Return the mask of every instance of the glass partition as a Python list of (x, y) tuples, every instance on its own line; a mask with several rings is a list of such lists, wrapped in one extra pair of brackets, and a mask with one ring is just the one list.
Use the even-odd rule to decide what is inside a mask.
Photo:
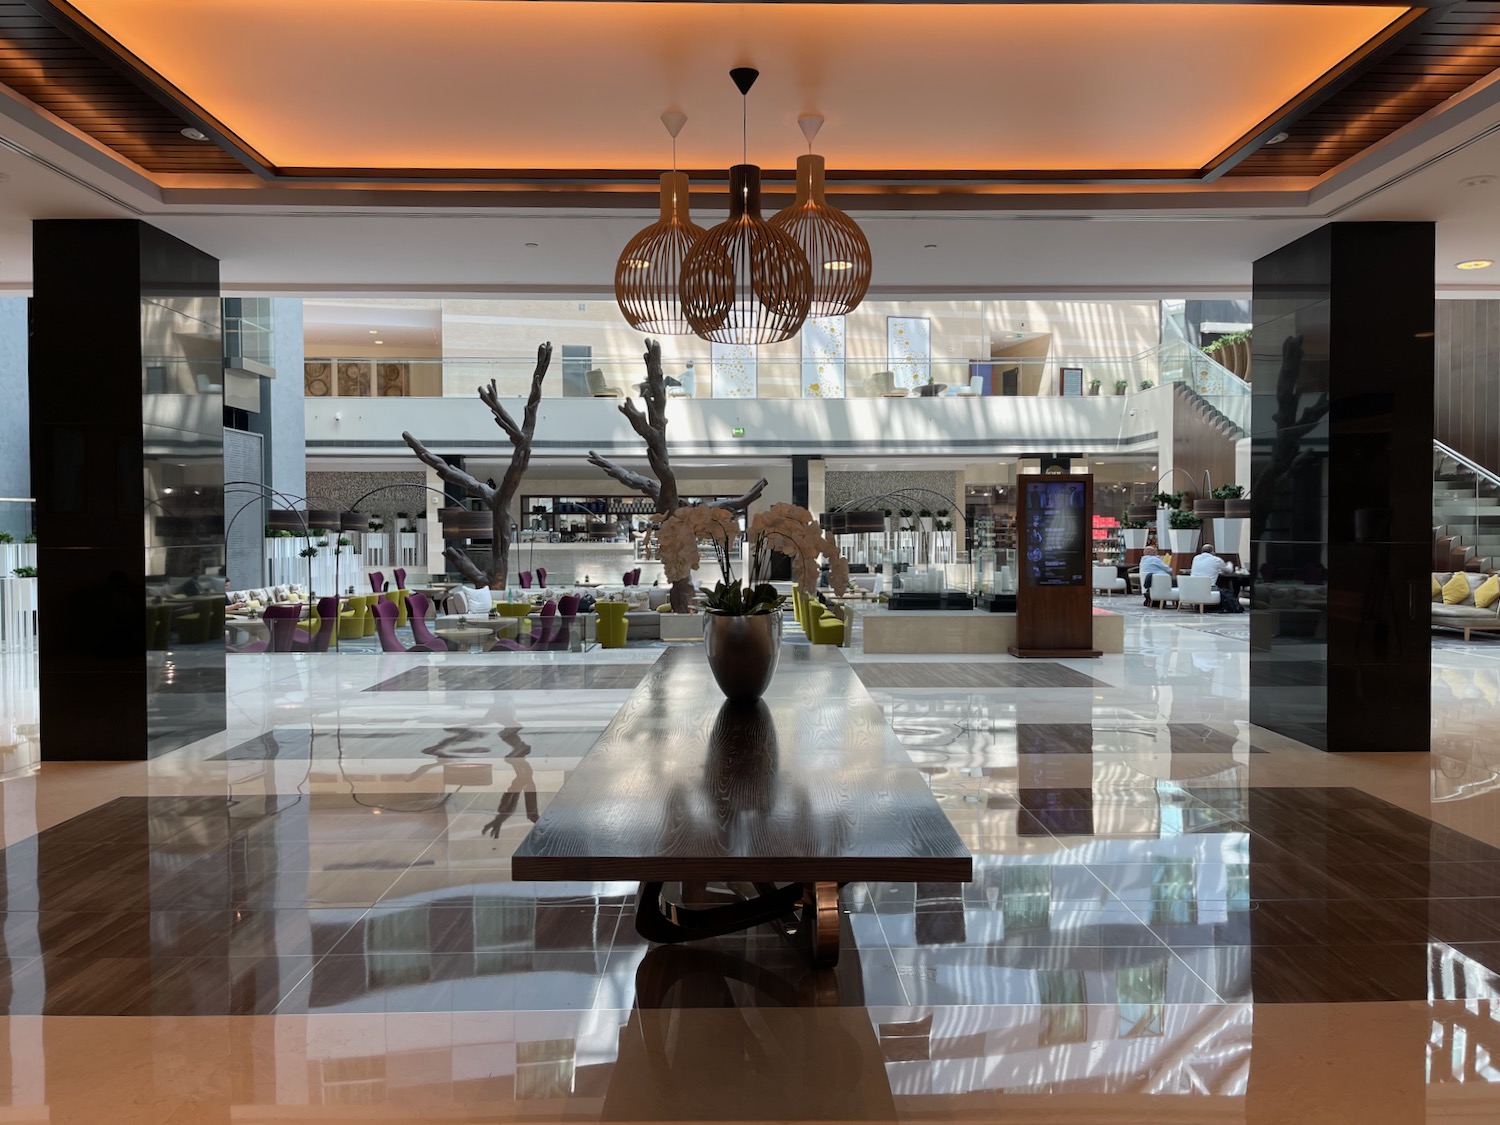
[[(1082, 371), (1083, 398), (1118, 398), (1168, 382), (1183, 381), (1213, 395), (1249, 394), (1244, 384), (1200, 352), (1185, 345), (1156, 348), (1136, 355), (981, 359), (931, 358), (919, 366), (909, 358), (844, 356), (836, 365), (804, 358), (754, 355), (758, 349), (721, 350), (692, 361), (665, 361), (668, 398), (809, 398), (888, 399), (1011, 397), (1059, 397), (1063, 391), (1063, 369)], [(473, 397), (476, 388), (493, 380), (502, 396), (523, 397), (529, 392), (535, 355), (478, 357), (310, 356), (305, 363), (304, 388), (307, 397), (354, 398), (395, 397)], [(639, 354), (555, 359), (543, 389), (544, 396), (616, 399), (640, 395), (646, 373)], [(579, 379), (571, 368), (588, 364)]]

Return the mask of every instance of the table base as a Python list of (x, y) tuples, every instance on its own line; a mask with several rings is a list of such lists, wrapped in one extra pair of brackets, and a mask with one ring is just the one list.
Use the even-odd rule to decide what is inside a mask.
[(839, 953), (839, 883), (821, 881), (814, 883), (794, 883), (778, 887), (775, 883), (727, 884), (738, 899), (720, 906), (691, 907), (667, 901), (663, 894), (664, 882), (641, 882), (636, 911), (637, 932), (649, 941), (667, 944), (698, 940), (739, 932), (764, 923), (772, 923), (787, 940), (804, 951), (817, 968), (836, 965)]

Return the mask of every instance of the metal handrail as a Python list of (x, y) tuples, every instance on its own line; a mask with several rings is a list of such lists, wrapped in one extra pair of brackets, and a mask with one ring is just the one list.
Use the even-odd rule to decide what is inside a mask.
[(1500, 476), (1476, 462), (1441, 442), (1434, 439), (1433, 444), (1434, 451), (1441, 456), (1452, 460), (1458, 465), (1482, 478), (1500, 489)]

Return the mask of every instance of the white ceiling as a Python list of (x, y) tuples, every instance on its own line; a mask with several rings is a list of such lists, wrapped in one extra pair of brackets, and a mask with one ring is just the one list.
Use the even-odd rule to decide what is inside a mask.
[(752, 59), (765, 71), (749, 100), (751, 162), (789, 168), (804, 145), (795, 120), (803, 112), (825, 113), (830, 125), (818, 149), (846, 167), (876, 169), (1198, 169), (1256, 129), (1408, 10), (1402, 6), (1311, 4), (777, 4), (380, 0), (73, 0), (84, 15), (276, 166), (312, 168), (658, 168), (671, 149), (657, 116), (674, 108), (690, 117), (679, 143), (681, 167), (721, 167), (742, 159), (741, 103), (727, 71)]

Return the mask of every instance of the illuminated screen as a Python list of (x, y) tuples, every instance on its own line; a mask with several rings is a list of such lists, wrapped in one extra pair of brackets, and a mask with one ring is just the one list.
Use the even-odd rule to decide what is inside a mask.
[(1023, 529), (1024, 575), (1027, 586), (1084, 586), (1091, 530), (1085, 509), (1086, 487), (1084, 482), (1039, 480), (1026, 483), (1026, 525)]

